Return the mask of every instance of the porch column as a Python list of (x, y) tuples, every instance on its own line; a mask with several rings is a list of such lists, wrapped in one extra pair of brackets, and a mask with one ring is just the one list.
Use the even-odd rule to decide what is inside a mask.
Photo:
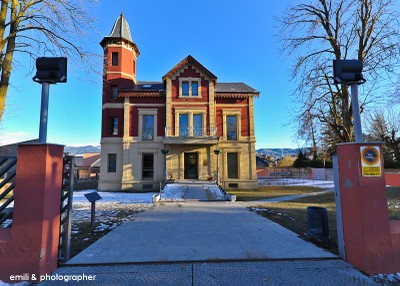
[(122, 178), (122, 183), (132, 179), (132, 165), (129, 158), (130, 142), (130, 101), (128, 97), (127, 96), (124, 100), (124, 123), (123, 144), (122, 159), (123, 163)]
[(179, 176), (179, 180), (185, 179), (184, 178), (184, 152), (179, 150), (178, 152), (181, 152), (178, 154), (179, 160), (179, 171), (178, 169)]
[[(170, 130), (171, 130), (169, 135), (172, 135), (172, 114), (172, 99), (171, 101), (172, 93), (172, 86), (171, 79), (167, 79), (166, 82), (166, 126), (167, 128), (171, 128)], [(175, 134), (174, 134), (175, 136), (177, 135)]]

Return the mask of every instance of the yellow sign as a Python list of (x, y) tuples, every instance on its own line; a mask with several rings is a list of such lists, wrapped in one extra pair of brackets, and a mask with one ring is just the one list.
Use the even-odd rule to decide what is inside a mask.
[(380, 150), (378, 146), (362, 146), (364, 147), (360, 147), (361, 155), (361, 160), (362, 176), (365, 177), (379, 177), (382, 175), (381, 168)]

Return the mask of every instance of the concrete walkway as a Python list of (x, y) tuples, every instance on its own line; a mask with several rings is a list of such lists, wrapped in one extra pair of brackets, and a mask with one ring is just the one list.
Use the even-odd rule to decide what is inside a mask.
[(137, 215), (135, 221), (127, 222), (118, 227), (70, 260), (68, 264), (128, 263), (186, 261), (248, 260), (253, 259), (289, 259), (312, 258), (332, 258), (336, 256), (329, 252), (299, 238), (296, 234), (277, 224), (250, 211), (245, 207), (237, 204), (226, 202), (214, 202), (186, 201), (178, 203), (162, 203), (157, 205), (151, 210)]

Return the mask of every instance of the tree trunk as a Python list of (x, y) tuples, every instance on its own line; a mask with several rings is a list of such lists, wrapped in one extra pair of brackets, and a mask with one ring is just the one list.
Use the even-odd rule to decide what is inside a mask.
[[(5, 55), (2, 64), (0, 84), (0, 121), (1, 123), (4, 113), (6, 101), (6, 97), (9, 84), (9, 80), (11, 75), (13, 55), (14, 54), (16, 37), (12, 36), (8, 38)], [(11, 6), (11, 15), (10, 35), (14, 35), (16, 34), (17, 28), (17, 24), (15, 20), (17, 12), (18, 2), (17, 0), (13, 0)]]

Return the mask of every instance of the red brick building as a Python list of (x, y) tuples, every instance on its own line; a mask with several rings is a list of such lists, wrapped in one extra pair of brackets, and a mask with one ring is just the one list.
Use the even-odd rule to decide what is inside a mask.
[[(161, 81), (157, 82), (136, 81), (136, 62), (140, 53), (138, 48), (132, 40), (128, 23), (122, 14), (116, 21), (110, 35), (104, 38), (100, 43), (104, 50), (104, 70), (102, 114), (101, 165), (99, 190), (157, 190), (166, 173), (167, 179), (182, 180), (207, 180), (216, 179), (218, 170), (221, 185), (225, 188), (256, 188), (256, 166), (254, 122), (254, 97), (259, 96), (259, 92), (243, 83), (219, 83), (216, 76), (190, 55), (185, 58), (163, 76)], [(221, 151), (218, 157), (214, 151), (217, 149)]]

